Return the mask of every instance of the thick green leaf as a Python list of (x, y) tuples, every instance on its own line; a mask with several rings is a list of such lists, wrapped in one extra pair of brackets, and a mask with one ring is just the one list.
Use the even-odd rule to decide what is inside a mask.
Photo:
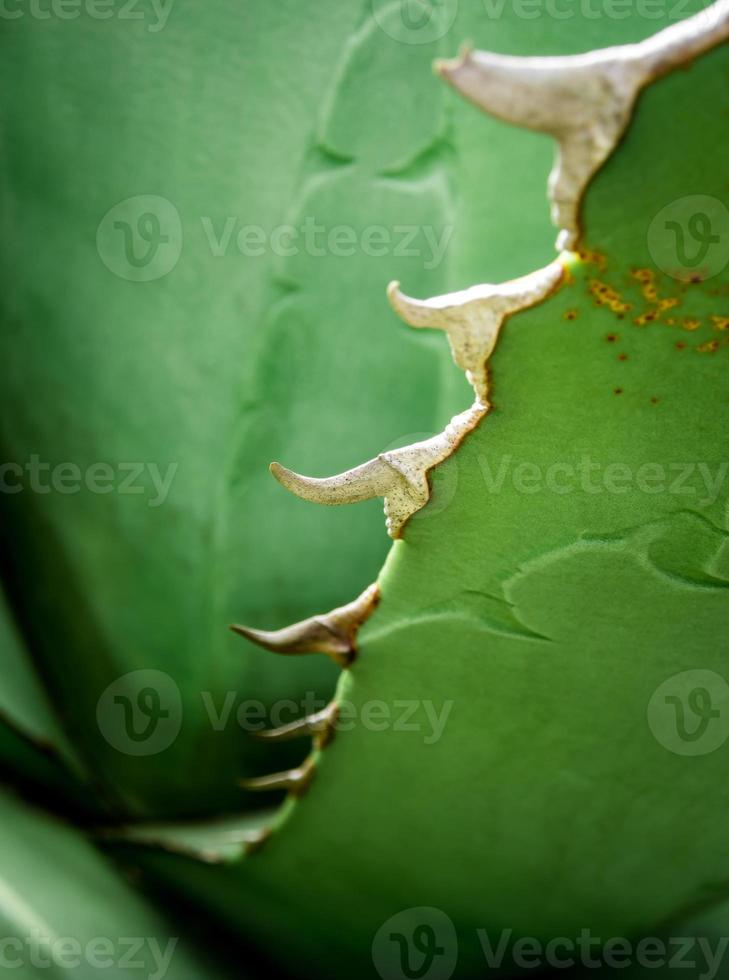
[(38, 792), (50, 791), (56, 801), (89, 807), (93, 799), (88, 787), (82, 788), (86, 778), (82, 765), (60, 726), (16, 628), (4, 597), (0, 591), (0, 662), (2, 666), (0, 689), (0, 764), (6, 774), (11, 774), (28, 788)]
[[(726, 358), (727, 272), (704, 281), (681, 282), (656, 265), (652, 221), (680, 195), (703, 193), (729, 203), (721, 164), (728, 152), (726, 129), (706, 124), (727, 116), (727, 49), (722, 47), (643, 93), (628, 137), (587, 194), (586, 242), (603, 254), (573, 261), (569, 281), (542, 305), (508, 320), (492, 362), (494, 410), (434, 475), (432, 502), (412, 519), (381, 573), (382, 603), (360, 634), (360, 656), (352, 668), (348, 695), (357, 723), (339, 734), (324, 754), (316, 783), (261, 853), (223, 874), (160, 857), (156, 867), (267, 948), (274, 948), (282, 907), (295, 923), (280, 959), (326, 975), (372, 975), (373, 938), (402, 910), (426, 906), (445, 912), (459, 933), (458, 975), (473, 976), (484, 967), (478, 928), (547, 940), (588, 929), (602, 937), (639, 934), (678, 913), (726, 896), (729, 850), (724, 832), (727, 704), (729, 696), (723, 639), (729, 629)], [(671, 164), (661, 161), (657, 137), (674, 129), (682, 134)]]
[[(209, 953), (192, 952), (184, 923), (156, 912), (83, 837), (70, 828), (34, 810), (4, 792), (0, 797), (0, 812), (3, 826), (2, 873), (0, 880), (0, 928), (2, 939), (0, 958), (3, 970), (24, 980), (42, 977), (87, 980), (98, 977), (146, 977), (150, 980), (193, 980), (221, 978), (227, 975)], [(242, 963), (236, 963), (235, 976), (247, 975)]]
[[(374, 578), (386, 551), (376, 503), (350, 513), (320, 513), (288, 498), (266, 472), (272, 456), (325, 471), (350, 465), (363, 442), (374, 452), (436, 425), (449, 397), (438, 381), (450, 359), (439, 344), (399, 329), (383, 295), (388, 276), (397, 275), (421, 288), (443, 269), (426, 269), (431, 253), (425, 229), (441, 240), (450, 218), (449, 191), (440, 155), (427, 156), (443, 135), (443, 91), (426, 67), (435, 49), (403, 46), (360, 18), (358, 5), (328, 2), (303, 16), (298, 3), (200, 4), (179, 0), (160, 30), (151, 4), (138, 7), (143, 19), (98, 19), (84, 10), (76, 21), (28, 16), (2, 22), (3, 229), (2, 457), (25, 471), (2, 471), (12, 491), (0, 497), (7, 579), (22, 629), (86, 758), (128, 810), (169, 814), (240, 807), (236, 778), (263, 766), (260, 748), (233, 722), (216, 732), (208, 706), (220, 713), (228, 696), (272, 702), (331, 692), (335, 673), (317, 660), (292, 666), (262, 656), (225, 630), (232, 619), (268, 628), (342, 604)], [(141, 703), (151, 683), (163, 711), (182, 712), (180, 733), (165, 751), (126, 755), (125, 708)], [(135, 242), (137, 268), (125, 258), (125, 236), (157, 219), (169, 240), (146, 266), (143, 236)], [(387, 98), (405, 110), (416, 84), (420, 110), (408, 127), (375, 126), (377, 105)], [(368, 93), (370, 125), (353, 133), (345, 125), (363, 91)], [(96, 705), (118, 679), (138, 670), (111, 694), (100, 733)], [(138, 282), (124, 276), (158, 274), (180, 246), (179, 261), (163, 277)], [(288, 237), (275, 238), (287, 223), (302, 234), (291, 256)], [(386, 173), (387, 169), (418, 162), (406, 179)], [(335, 543), (346, 538), (350, 551), (342, 556)], [(259, 228), (267, 244), (252, 245)]]

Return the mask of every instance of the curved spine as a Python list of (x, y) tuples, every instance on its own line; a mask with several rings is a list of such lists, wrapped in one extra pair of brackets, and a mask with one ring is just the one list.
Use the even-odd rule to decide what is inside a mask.
[(718, 0), (711, 7), (661, 31), (643, 42), (601, 49), (578, 55), (550, 57), (518, 57), (464, 49), (456, 59), (436, 61), (435, 70), (456, 90), (486, 112), (504, 121), (552, 135), (557, 142), (555, 162), (548, 183), (553, 222), (560, 230), (556, 243), (559, 250), (576, 250), (580, 239), (579, 214), (581, 199), (592, 177), (615, 149), (629, 123), (638, 93), (644, 86), (729, 38), (729, 0)]

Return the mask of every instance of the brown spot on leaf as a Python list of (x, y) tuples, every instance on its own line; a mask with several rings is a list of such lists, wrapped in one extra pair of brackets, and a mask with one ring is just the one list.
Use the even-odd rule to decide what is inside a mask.
[(696, 348), (698, 352), (707, 352), (712, 353), (718, 350), (720, 345), (718, 340), (715, 339), (707, 342), (700, 345)]

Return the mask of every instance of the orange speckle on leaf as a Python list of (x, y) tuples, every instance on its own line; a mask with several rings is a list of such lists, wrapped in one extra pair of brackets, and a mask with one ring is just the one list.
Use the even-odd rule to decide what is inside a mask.
[(612, 287), (605, 283), (596, 279), (591, 279), (589, 285), (589, 290), (595, 299), (597, 305), (606, 306), (613, 312), (617, 314), (621, 314), (632, 309), (632, 305), (624, 302), (617, 291)]
[(578, 252), (580, 258), (583, 262), (596, 265), (601, 271), (605, 269), (607, 263), (605, 255), (599, 252), (586, 249), (583, 249)]
[(679, 297), (666, 297), (659, 300), (657, 306), (659, 312), (672, 308), (679, 304)]
[(695, 318), (684, 318), (682, 321), (683, 330), (684, 329), (688, 331), (693, 331), (700, 328), (701, 325), (699, 320)]
[(636, 268), (631, 270), (631, 275), (638, 281), (642, 283), (649, 283), (653, 281), (654, 275), (653, 270), (646, 268)]

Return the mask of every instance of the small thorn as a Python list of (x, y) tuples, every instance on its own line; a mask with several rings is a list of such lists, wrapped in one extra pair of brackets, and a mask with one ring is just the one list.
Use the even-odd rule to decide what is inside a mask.
[(279, 654), (294, 654), (327, 653), (339, 666), (346, 667), (350, 662), (350, 652), (338, 637), (329, 630), (327, 626), (315, 618), (313, 618), (278, 631), (263, 631), (236, 624), (231, 625), (231, 630), (259, 646)]
[(331, 741), (338, 714), (338, 705), (333, 701), (321, 711), (296, 720), (288, 724), (272, 729), (265, 730), (255, 733), (255, 737), (269, 741), (285, 741), (300, 737), (310, 736), (314, 738), (317, 748), (323, 748)]
[(310, 755), (299, 767), (281, 772), (262, 776), (245, 778), (239, 781), (240, 787), (251, 792), (286, 791), (298, 795), (303, 794), (308, 787), (313, 777), (316, 766), (314, 756)]
[(449, 59), (445, 58), (436, 58), (433, 62), (433, 69), (435, 74), (445, 78), (450, 72), (457, 71), (469, 58), (474, 50), (474, 46), (472, 42), (463, 42), (459, 48), (458, 55), (454, 58)]
[(430, 495), (428, 476), (430, 470), (450, 456), (466, 434), (472, 430), (486, 413), (489, 408), (478, 399), (470, 409), (453, 418), (445, 430), (430, 439), (394, 450), (385, 452), (356, 468), (328, 479), (317, 479), (300, 476), (282, 467), (274, 473), (283, 485), (300, 497), (314, 502), (332, 505), (358, 502), (377, 496), (383, 496), (387, 530), (391, 538), (398, 538), (407, 520), (427, 503)]
[(394, 310), (408, 324), (417, 328), (428, 327), (446, 330), (455, 363), (464, 370), (480, 401), (485, 404), (488, 393), (488, 376), (487, 363), (496, 343), (501, 326), (510, 314), (527, 308), (544, 299), (558, 285), (565, 271), (558, 260), (548, 266), (526, 276), (497, 285), (487, 284), (421, 301), (405, 295), (399, 290), (399, 283), (391, 282), (387, 289), (387, 295)]
[(350, 665), (356, 653), (356, 635), (358, 630), (374, 609), (379, 599), (378, 585), (372, 584), (355, 600), (324, 614), (314, 616), (276, 631), (262, 631), (239, 625), (232, 625), (231, 630), (262, 647), (278, 654), (302, 654), (325, 653), (343, 668)]

